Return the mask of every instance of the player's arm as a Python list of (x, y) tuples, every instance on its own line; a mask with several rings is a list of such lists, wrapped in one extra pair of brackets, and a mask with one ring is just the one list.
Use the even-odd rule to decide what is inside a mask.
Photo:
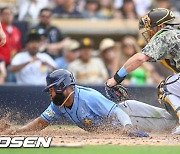
[(33, 131), (39, 131), (45, 128), (50, 124), (40, 116), (31, 122), (20, 128), (16, 130), (16, 133), (19, 133)]
[(146, 54), (141, 53), (137, 53), (129, 59), (121, 68), (114, 76), (113, 78), (112, 78), (107, 81), (107, 85), (111, 87), (117, 84), (117, 83), (121, 83), (124, 79), (128, 73), (136, 69), (140, 66), (145, 62), (149, 60), (150, 58), (151, 57), (144, 55)]
[(121, 121), (120, 122), (125, 129), (126, 125), (128, 125), (126, 126), (132, 125), (131, 119), (130, 118), (128, 114), (123, 111), (120, 107), (114, 107), (116, 108), (112, 110), (110, 114), (110, 116), (115, 117), (119, 120), (117, 121)]
[(111, 114), (114, 116), (114, 114), (116, 118), (117, 116), (117, 118), (121, 123), (123, 127), (123, 131), (122, 129), (123, 134), (125, 134), (129, 136), (140, 137), (149, 137), (149, 133), (148, 135), (147, 133), (140, 130), (138, 130), (135, 128), (134, 127), (132, 124), (131, 120), (128, 114), (123, 111), (120, 107), (116, 107), (112, 112)]
[[(145, 62), (149, 60), (151, 58), (142, 53), (137, 53), (127, 61), (124, 65), (125, 68), (127, 72), (130, 72), (136, 69), (140, 66)], [(120, 73), (119, 70), (118, 72)]]
[(45, 128), (49, 125), (49, 124), (50, 123), (45, 120), (44, 120), (41, 116), (37, 118), (24, 126), (21, 127), (17, 129), (7, 129), (7, 131), (4, 127), (4, 131), (0, 133), (2, 135), (14, 135), (18, 133), (21, 133), (33, 131), (39, 131)]
[(0, 24), (0, 46), (3, 46), (6, 42), (6, 35), (3, 30), (1, 23)]

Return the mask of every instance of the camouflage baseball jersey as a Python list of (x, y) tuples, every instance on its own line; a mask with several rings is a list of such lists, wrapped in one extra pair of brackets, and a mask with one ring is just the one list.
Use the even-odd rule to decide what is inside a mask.
[(152, 58), (150, 61), (154, 61), (159, 60), (167, 67), (177, 73), (179, 73), (180, 71), (180, 30), (178, 29), (176, 29), (170, 26), (166, 26), (166, 27), (157, 32), (151, 39), (149, 43), (142, 49), (142, 53)]

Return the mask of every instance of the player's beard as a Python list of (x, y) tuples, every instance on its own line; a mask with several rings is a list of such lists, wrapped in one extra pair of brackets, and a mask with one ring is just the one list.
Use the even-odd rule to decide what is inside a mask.
[(63, 102), (64, 102), (66, 97), (65, 97), (63, 93), (59, 94), (56, 94), (52, 99), (54, 104), (58, 106), (61, 106)]

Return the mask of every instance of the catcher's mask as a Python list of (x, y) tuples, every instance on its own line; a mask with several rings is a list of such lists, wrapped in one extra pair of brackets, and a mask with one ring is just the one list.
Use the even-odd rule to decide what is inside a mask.
[(140, 17), (139, 24), (139, 29), (143, 31), (142, 34), (144, 38), (148, 43), (149, 41), (155, 33), (152, 29), (153, 28), (157, 26), (162, 26), (160, 25), (167, 24), (165, 25), (171, 24), (170, 22), (175, 19), (175, 17), (172, 11), (169, 10), (164, 8), (155, 8), (157, 9), (152, 9), (148, 14), (141, 18)]
[(65, 97), (63, 93), (66, 88), (71, 85), (75, 85), (75, 80), (71, 72), (68, 71), (63, 69), (58, 69), (60, 70), (56, 70), (49, 74), (46, 78), (47, 85), (45, 89), (44, 88), (43, 92), (49, 92), (49, 88), (54, 87), (56, 94), (57, 95), (53, 98), (52, 99), (54, 104), (55, 104), (61, 107), (74, 92), (74, 91), (69, 94), (69, 96)]

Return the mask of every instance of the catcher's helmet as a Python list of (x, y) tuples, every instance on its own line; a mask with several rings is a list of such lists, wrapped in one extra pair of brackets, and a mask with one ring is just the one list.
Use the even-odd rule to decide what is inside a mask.
[(140, 30), (142, 28), (151, 28), (157, 26), (159, 26), (163, 24), (167, 24), (171, 21), (175, 19), (175, 17), (172, 11), (169, 10), (164, 8), (155, 8), (157, 9), (152, 9), (146, 16), (142, 17), (139, 21), (139, 26)]
[(49, 74), (46, 78), (47, 86), (43, 91), (44, 92), (48, 92), (50, 87), (54, 86), (55, 88), (56, 93), (63, 93), (63, 92), (67, 87), (71, 85), (75, 85), (75, 80), (72, 74), (72, 73), (67, 70), (61, 69), (57, 69), (59, 70), (56, 70)]
[(142, 33), (146, 40), (148, 41), (153, 35), (152, 30), (151, 32), (151, 28), (162, 25), (163, 24), (170, 24), (170, 22), (172, 22), (175, 18), (175, 17), (172, 11), (169, 10), (164, 8), (155, 8), (157, 9), (152, 9), (148, 14), (141, 18), (140, 17), (139, 24), (139, 29), (145, 29), (145, 32)]

